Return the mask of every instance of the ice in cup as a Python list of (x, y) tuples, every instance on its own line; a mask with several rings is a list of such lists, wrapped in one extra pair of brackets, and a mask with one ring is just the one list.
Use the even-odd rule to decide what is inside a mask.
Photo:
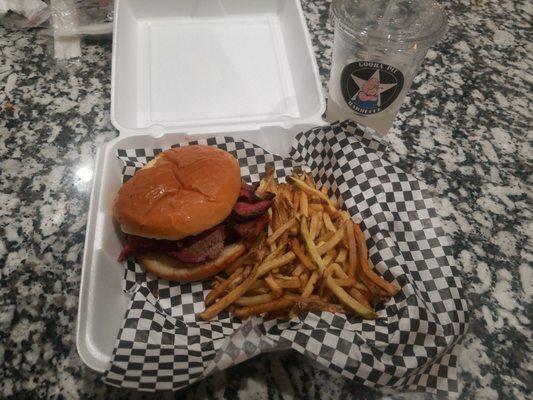
[(430, 47), (442, 36), (446, 29), (446, 16), (438, 3), (428, 0), (333, 0), (331, 11), (335, 22), (332, 67), (329, 85), (329, 97), (326, 115), (326, 119), (331, 122), (338, 120), (351, 119), (361, 124), (372, 128), (378, 133), (384, 135), (388, 132), (422, 61)]

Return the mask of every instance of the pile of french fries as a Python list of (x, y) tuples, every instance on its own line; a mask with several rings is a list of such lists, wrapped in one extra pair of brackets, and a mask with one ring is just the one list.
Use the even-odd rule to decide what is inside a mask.
[(286, 179), (287, 183), (277, 184), (271, 168), (258, 187), (258, 193), (269, 191), (276, 194), (275, 202), (269, 211), (271, 219), (267, 233), (258, 239), (251, 245), (247, 254), (239, 258), (221, 274), (215, 277), (212, 289), (206, 298), (206, 310), (200, 314), (202, 319), (209, 320), (225, 309), (231, 308), (235, 316), (241, 318), (262, 314), (267, 318), (293, 317), (307, 311), (326, 311), (342, 313), (355, 313), (365, 318), (375, 318), (376, 314), (373, 308), (377, 303), (387, 300), (398, 292), (398, 287), (388, 282), (373, 271), (368, 261), (368, 252), (364, 235), (359, 226), (353, 223), (348, 213), (341, 210), (337, 201), (328, 192), (326, 185), (319, 190), (308, 173), (294, 174)]

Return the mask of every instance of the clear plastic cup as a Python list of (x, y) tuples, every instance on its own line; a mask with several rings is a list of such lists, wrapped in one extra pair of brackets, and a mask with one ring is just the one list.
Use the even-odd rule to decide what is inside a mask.
[(331, 122), (338, 120), (351, 119), (361, 124), (372, 128), (384, 136), (389, 130), (421, 63), (430, 47), (443, 35), (446, 29), (446, 16), (438, 3), (428, 0), (333, 0), (331, 11), (335, 21), (332, 67), (329, 85), (329, 97), (326, 115), (326, 119)]

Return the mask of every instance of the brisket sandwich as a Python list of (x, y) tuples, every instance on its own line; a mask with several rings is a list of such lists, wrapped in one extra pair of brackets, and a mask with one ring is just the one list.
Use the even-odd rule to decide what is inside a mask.
[(201, 280), (214, 276), (226, 268), (234, 261), (246, 253), (248, 244), (264, 232), (269, 222), (268, 210), (273, 202), (273, 193), (256, 193), (255, 188), (241, 181), (239, 165), (233, 155), (214, 147), (196, 145), (170, 149), (161, 153), (152, 161), (140, 170), (121, 187), (115, 199), (113, 209), (114, 215), (126, 237), (126, 242), (119, 256), (119, 262), (132, 257), (147, 270), (159, 277), (173, 281), (186, 282)]

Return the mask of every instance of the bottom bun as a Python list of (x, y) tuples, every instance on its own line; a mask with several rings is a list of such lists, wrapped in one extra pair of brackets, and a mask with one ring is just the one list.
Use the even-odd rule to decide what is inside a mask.
[(216, 259), (199, 264), (193, 263), (185, 263), (178, 260), (165, 254), (150, 252), (136, 256), (136, 260), (148, 271), (159, 277), (170, 281), (185, 282), (197, 281), (206, 279), (215, 275), (227, 268), (231, 263), (246, 252), (246, 246), (241, 243), (237, 243), (225, 247)]

